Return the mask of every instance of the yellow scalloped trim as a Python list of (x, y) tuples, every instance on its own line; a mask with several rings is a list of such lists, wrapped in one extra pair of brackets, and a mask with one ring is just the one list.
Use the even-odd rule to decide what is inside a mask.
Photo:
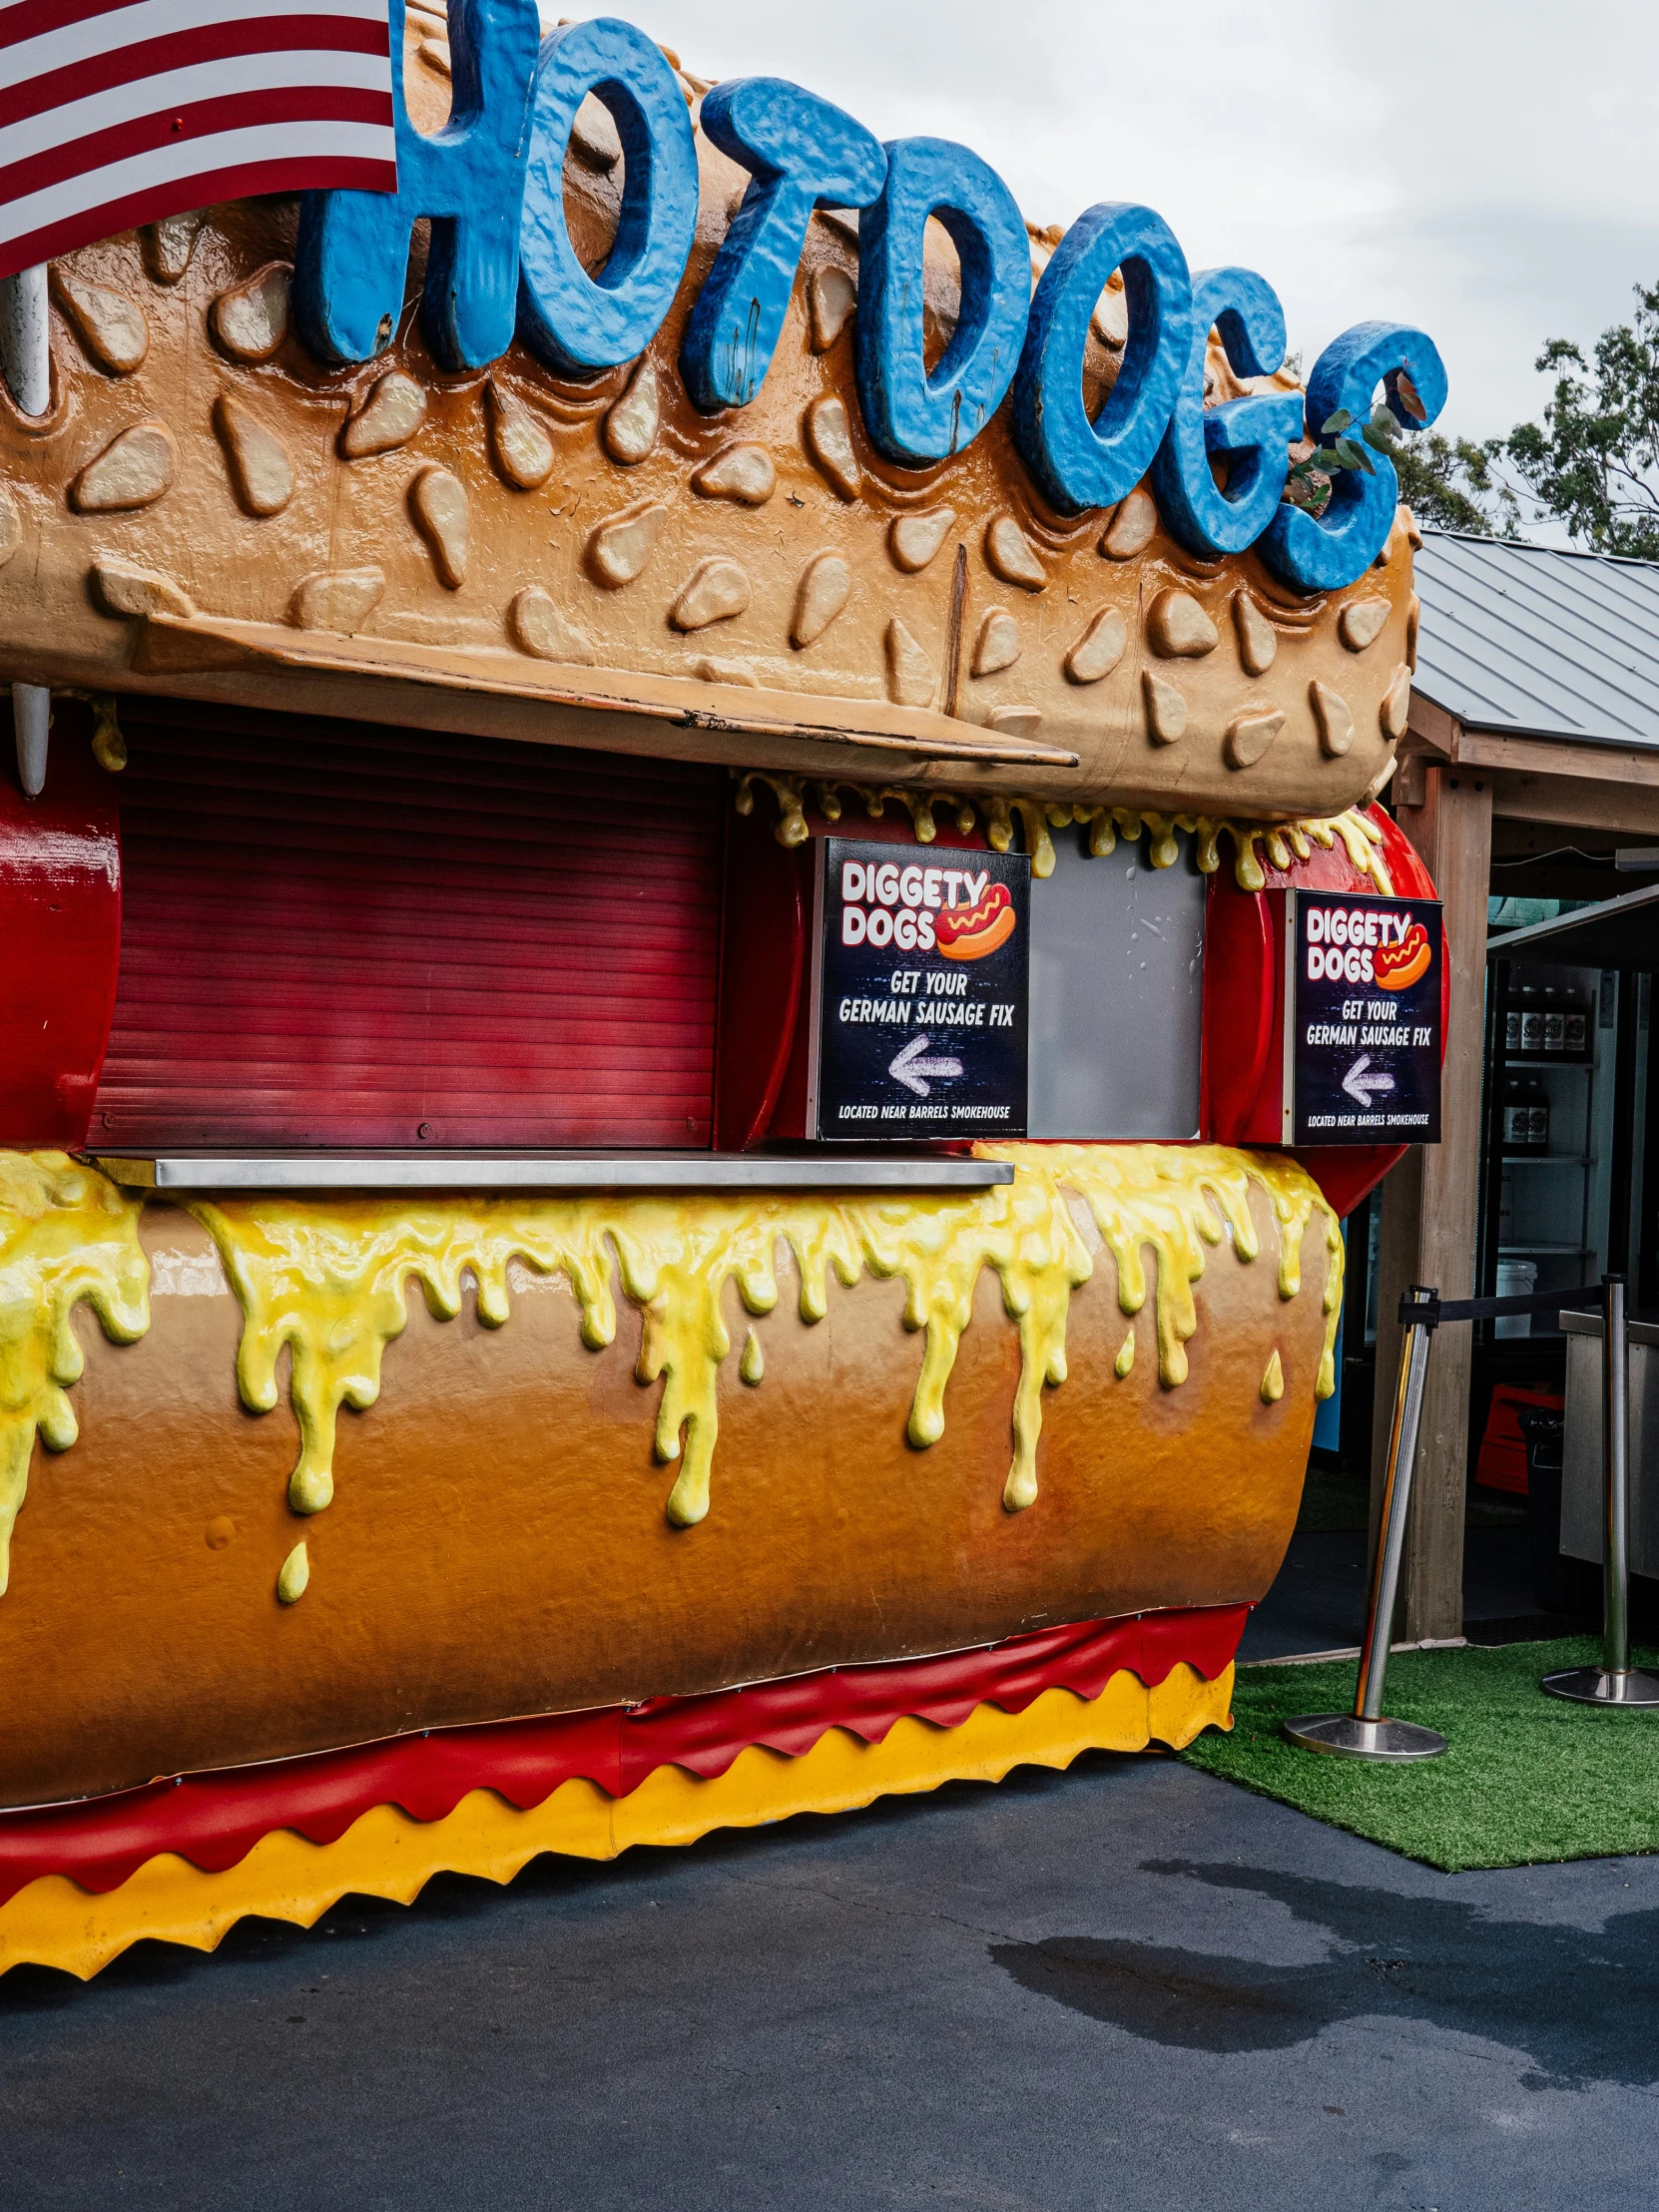
[(567, 1781), (540, 1806), (522, 1813), (485, 1788), (473, 1791), (445, 1819), (422, 1825), (391, 1805), (371, 1809), (332, 1844), (317, 1847), (286, 1829), (266, 1836), (233, 1869), (206, 1875), (174, 1853), (158, 1855), (106, 1896), (93, 1896), (65, 1876), (42, 1876), (0, 1907), (0, 1973), (24, 1962), (54, 1966), (86, 1980), (139, 1939), (159, 1939), (210, 1952), (240, 1919), (254, 1915), (308, 1927), (348, 1892), (411, 1905), (434, 1874), (453, 1871), (505, 1884), (543, 1852), (605, 1861), (636, 1845), (681, 1845), (719, 1828), (763, 1826), (804, 1812), (834, 1814), (864, 1806), (881, 1796), (929, 1791), (950, 1780), (997, 1781), (1018, 1764), (1065, 1768), (1086, 1749), (1137, 1752), (1155, 1740), (1181, 1749), (1207, 1727), (1231, 1728), (1232, 1665), (1212, 1683), (1182, 1663), (1151, 1691), (1128, 1669), (1115, 1674), (1092, 1702), (1060, 1687), (1045, 1691), (1019, 1716), (983, 1703), (954, 1730), (902, 1717), (878, 1745), (833, 1727), (808, 1752), (796, 1758), (757, 1746), (745, 1750), (725, 1775), (707, 1781), (676, 1767), (662, 1767), (625, 1798), (613, 1800), (585, 1778)]

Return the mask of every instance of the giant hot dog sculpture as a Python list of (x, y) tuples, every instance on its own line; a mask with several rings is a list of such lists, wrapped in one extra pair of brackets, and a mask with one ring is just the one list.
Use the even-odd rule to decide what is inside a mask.
[[(1339, 484), (1324, 520), (1266, 505), (1258, 540), (1218, 553), (1207, 413), (1267, 461), (1309, 427), (1261, 278), (1188, 278), (1172, 239), (1137, 231), (1127, 293), (1094, 229), (1016, 234), (1020, 276), (990, 305), (1033, 331), (972, 435), (930, 454), (868, 365), (902, 207), (877, 174), (859, 216), (808, 205), (756, 388), (724, 395), (717, 321), (756, 210), (758, 96), (704, 85), (623, 26), (572, 25), (535, 58), (533, 10), (487, 0), (450, 24), (486, 61), (518, 47), (536, 162), (571, 209), (573, 264), (596, 264), (644, 175), (586, 89), (609, 69), (690, 152), (687, 252), (655, 325), (624, 359), (558, 360), (527, 227), (528, 308), (487, 358), (434, 335), (417, 245), (402, 312), (353, 355), (331, 214), (277, 199), (223, 207), (110, 240), (55, 265), (51, 410), (31, 421), (0, 397), (0, 646), (5, 678), (95, 695), (99, 774), (120, 769), (120, 698), (145, 694), (729, 765), (790, 843), (858, 805), (1035, 857), (1059, 822), (1213, 871), (1204, 1144), (989, 1147), (1015, 1180), (969, 1195), (211, 1195), (177, 1206), (86, 1148), (108, 1006), (66, 1009), (94, 1041), (40, 1114), (0, 1130), (0, 1966), (29, 1957), (87, 1972), (145, 1933), (208, 1947), (244, 1912), (311, 1920), (346, 1889), (410, 1898), (438, 1867), (506, 1876), (542, 1849), (596, 1854), (1041, 1760), (1223, 1726), (1243, 1608), (1270, 1584), (1293, 1525), (1317, 1395), (1329, 1387), (1343, 1271), (1337, 1211), (1385, 1164), (1356, 1153), (1318, 1163), (1234, 1148), (1254, 1105), (1239, 1087), (1272, 978), (1255, 901), (1280, 884), (1431, 890), (1375, 798), (1405, 728), (1415, 629), (1410, 530), (1385, 463)], [(1163, 380), (1165, 416), (1131, 479), (1091, 504), (1037, 420), (1036, 388), (1065, 341), (1107, 446), (1113, 397)], [(1310, 414), (1351, 384), (1432, 414), (1437, 363), (1421, 334), (1375, 327), (1319, 364)], [(399, 129), (436, 128), (466, 73), (412, 13), (403, 29)], [(921, 208), (917, 359), (979, 311)], [(982, 959), (1013, 927), (1001, 886), (938, 920), (939, 958)], [(1427, 951), (1410, 940), (1377, 949), (1376, 982), (1403, 989)], [(1155, 261), (1162, 318), (1155, 359), (1128, 304)], [(12, 1034), (43, 1051), (21, 974), (0, 987)], [(29, 858), (31, 816), (5, 793), (0, 851)]]

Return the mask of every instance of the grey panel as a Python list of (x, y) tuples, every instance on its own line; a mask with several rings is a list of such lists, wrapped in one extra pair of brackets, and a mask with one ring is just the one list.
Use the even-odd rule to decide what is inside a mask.
[(1659, 564), (1426, 531), (1413, 570), (1421, 610), (1415, 690), (1471, 728), (1622, 745), (1659, 746)]
[[(1604, 1504), (1602, 1450), (1602, 1344), (1597, 1321), (1594, 1334), (1575, 1332), (1568, 1334), (1560, 1549), (1566, 1555), (1600, 1563), (1604, 1553)], [(1633, 1573), (1659, 1578), (1659, 1347), (1632, 1338), (1629, 1356), (1629, 1566)]]
[(1121, 841), (1112, 855), (1090, 856), (1082, 829), (1055, 832), (1056, 865), (1052, 876), (1032, 882), (1030, 982), (1030, 1135), (1047, 1138), (1175, 1139), (1198, 1133), (1203, 939), (1207, 882), (1193, 863), (1190, 838), (1182, 837), (1182, 859), (1172, 867), (1154, 870), (1146, 859), (1146, 844)]

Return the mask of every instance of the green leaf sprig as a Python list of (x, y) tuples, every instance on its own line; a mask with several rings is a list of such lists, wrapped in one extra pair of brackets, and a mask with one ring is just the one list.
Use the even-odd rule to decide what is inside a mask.
[(1296, 463), (1289, 472), (1286, 497), (1318, 515), (1329, 502), (1333, 478), (1344, 469), (1376, 476), (1371, 452), (1381, 452), (1391, 460), (1396, 458), (1399, 426), (1388, 404), (1380, 402), (1357, 436), (1351, 435), (1356, 420), (1349, 410), (1340, 408), (1321, 425), (1321, 444), (1314, 452)]

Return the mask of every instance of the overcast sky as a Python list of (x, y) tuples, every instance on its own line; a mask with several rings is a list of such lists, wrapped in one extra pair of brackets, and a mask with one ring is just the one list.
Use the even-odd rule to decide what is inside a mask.
[(1653, 1), (1407, 0), (1373, 6), (1284, 5), (1275, 0), (608, 0), (705, 77), (783, 74), (838, 102), (883, 139), (922, 132), (966, 142), (1003, 175), (1030, 221), (1067, 223), (1098, 199), (1144, 200), (1169, 220), (1195, 269), (1235, 262), (1258, 268), (1278, 288), (1306, 368), (1331, 337), (1353, 322), (1382, 316), (1420, 324), (1437, 340), (1451, 379), (1442, 428), (1483, 437), (1539, 410), (1546, 388), (1531, 366), (1545, 337), (1565, 334), (1588, 344), (1608, 322), (1627, 317), (1636, 280), (1659, 281), (1659, 8)]

